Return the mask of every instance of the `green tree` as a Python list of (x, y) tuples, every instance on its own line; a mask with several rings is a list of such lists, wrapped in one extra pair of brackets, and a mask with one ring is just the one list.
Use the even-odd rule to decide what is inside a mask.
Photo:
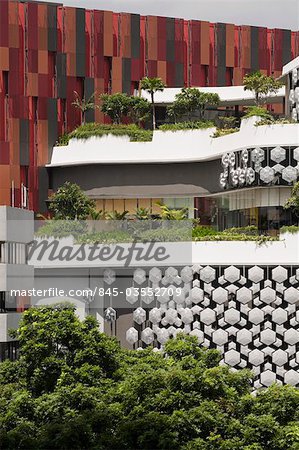
[(150, 103), (145, 99), (141, 97), (131, 96), (130, 99), (129, 111), (128, 114), (129, 116), (135, 124), (140, 126), (140, 124), (148, 119), (150, 115), (151, 107)]
[(94, 92), (87, 100), (85, 97), (81, 98), (81, 96), (77, 93), (79, 92), (74, 91), (75, 100), (72, 103), (73, 106), (81, 112), (81, 123), (85, 125), (86, 119), (86, 114), (88, 110), (95, 109), (97, 108), (94, 101), (95, 96)]
[(22, 367), (27, 386), (34, 395), (40, 395), (44, 392), (52, 392), (61, 378), (86, 378), (86, 374), (89, 370), (91, 374), (95, 372), (101, 376), (110, 375), (117, 369), (117, 355), (119, 348), (117, 342), (99, 332), (98, 324), (93, 317), (87, 317), (82, 323), (75, 313), (75, 307), (68, 303), (29, 309), (24, 313), (18, 331), (13, 335), (18, 339), (20, 346), (20, 358), (19, 362)]
[(100, 96), (101, 102), (101, 110), (105, 115), (109, 116), (114, 124), (120, 124), (123, 118), (127, 116), (130, 110), (130, 98), (127, 94), (123, 93), (116, 93), (111, 95), (107, 94), (103, 94)]
[(294, 213), (298, 220), (299, 218), (299, 182), (296, 182), (293, 187), (292, 189), (291, 196), (287, 201), (284, 206), (285, 209), (290, 210)]
[(56, 193), (51, 196), (50, 201), (49, 210), (53, 213), (54, 219), (65, 220), (85, 220), (91, 213), (91, 212), (95, 207), (95, 202), (87, 197), (80, 187), (76, 183), (65, 182), (64, 185), (59, 188)]
[(89, 317), (81, 323), (71, 305), (55, 305), (51, 307), (32, 308), (23, 315), (17, 335), (20, 341), (20, 357), (18, 361), (0, 363), (0, 449), (67, 450), (78, 449), (116, 450), (122, 448), (128, 450), (298, 450), (299, 436), (299, 391), (293, 387), (276, 385), (260, 390), (253, 397), (250, 385), (253, 375), (247, 370), (232, 371), (228, 366), (218, 365), (222, 355), (216, 350), (209, 350), (199, 345), (197, 337), (179, 333), (176, 338), (168, 340), (161, 352), (153, 352), (151, 348), (136, 351), (121, 349), (115, 340), (100, 333), (97, 322)]
[(162, 92), (165, 88), (166, 86), (162, 79), (157, 77), (153, 78), (145, 77), (141, 80), (140, 85), (141, 89), (145, 90), (146, 91), (150, 94), (152, 106), (152, 124), (154, 131), (156, 128), (156, 114), (155, 103), (155, 99), (154, 97), (156, 92), (160, 91)]
[(172, 104), (167, 107), (167, 116), (176, 123), (181, 118), (188, 112), (188, 102), (184, 99), (179, 99), (177, 98)]
[(279, 88), (281, 87), (281, 83), (273, 78), (272, 76), (268, 76), (263, 74), (259, 71), (257, 71), (250, 74), (245, 75), (243, 81), (244, 89), (253, 92), (255, 96), (255, 102), (257, 106), (261, 106), (266, 99), (267, 95), (278, 92)]
[(183, 88), (179, 94), (177, 94), (175, 98), (174, 107), (178, 106), (182, 110), (185, 108), (184, 114), (188, 114), (189, 121), (193, 113), (198, 112), (200, 120), (203, 120), (205, 111), (208, 106), (218, 106), (220, 99), (218, 94), (201, 92), (198, 88)]

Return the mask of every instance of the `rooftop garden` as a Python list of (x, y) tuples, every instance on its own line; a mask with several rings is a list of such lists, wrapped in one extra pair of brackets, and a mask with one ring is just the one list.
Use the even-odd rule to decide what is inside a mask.
[[(147, 142), (152, 140), (152, 131), (156, 129), (156, 109), (155, 96), (156, 92), (163, 91), (166, 86), (160, 78), (151, 78), (145, 77), (140, 82), (140, 88), (150, 93), (151, 102), (139, 96), (130, 96), (124, 93), (104, 94), (96, 97), (95, 93), (88, 99), (80, 97), (78, 93), (74, 92), (73, 107), (81, 111), (81, 125), (71, 132), (60, 137), (56, 146), (68, 145), (70, 139), (87, 139), (93, 136), (101, 137), (110, 134), (116, 136), (128, 136), (131, 142)], [(157, 128), (161, 131), (173, 131), (206, 129), (216, 127), (216, 131), (211, 137), (216, 138), (239, 132), (237, 117), (217, 117), (215, 121), (207, 120), (206, 109), (218, 107), (220, 100), (218, 94), (201, 92), (198, 88), (182, 88), (176, 96), (172, 104), (167, 107), (167, 115), (166, 122)], [(244, 118), (256, 116), (261, 117), (255, 126), (294, 123), (294, 121), (286, 118), (275, 118), (264, 106), (268, 95), (277, 92), (281, 85), (278, 81), (259, 72), (255, 72), (244, 77), (243, 82), (245, 90), (249, 90), (254, 93), (255, 105), (247, 108)], [(110, 124), (86, 123), (86, 112), (91, 109), (99, 109), (111, 122)]]
[[(222, 241), (254, 241), (259, 245), (280, 239), (280, 236), (269, 236), (261, 233), (256, 226), (236, 227), (218, 231), (210, 226), (202, 226), (199, 219), (188, 219), (189, 208), (173, 209), (162, 203), (157, 203), (160, 208), (160, 213), (153, 216), (147, 208), (138, 208), (132, 215), (125, 211), (121, 212), (115, 211), (108, 212), (96, 210), (94, 201), (88, 198), (78, 185), (67, 182), (50, 198), (49, 209), (52, 217), (44, 217), (36, 233), (38, 237), (50, 237), (61, 238), (73, 236), (76, 243), (88, 244), (97, 242), (104, 243), (130, 242), (135, 241), (143, 242)], [(299, 182), (293, 188), (292, 195), (285, 205), (285, 209), (290, 209), (299, 217)], [(299, 232), (299, 226), (293, 225), (289, 227), (282, 227), (279, 234)]]

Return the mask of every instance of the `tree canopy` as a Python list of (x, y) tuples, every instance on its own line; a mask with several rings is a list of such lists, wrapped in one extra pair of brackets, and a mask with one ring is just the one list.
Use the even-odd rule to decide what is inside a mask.
[(188, 115), (188, 119), (191, 120), (191, 115), (196, 112), (198, 113), (200, 121), (204, 118), (204, 114), (205, 110), (208, 106), (217, 106), (220, 101), (219, 94), (202, 92), (196, 88), (183, 88), (180, 93), (176, 94), (174, 103), (169, 106), (167, 111), (169, 116), (175, 119), (182, 117), (184, 115)]
[(91, 212), (95, 207), (95, 202), (88, 197), (76, 183), (66, 182), (57, 190), (57, 192), (52, 195), (50, 199), (49, 210), (54, 214), (54, 219), (65, 220), (85, 220), (89, 216)]
[(259, 71), (258, 71), (245, 75), (243, 79), (244, 90), (248, 90), (253, 92), (255, 96), (255, 102), (258, 107), (266, 100), (267, 95), (278, 92), (279, 88), (281, 87), (281, 83), (273, 78), (272, 76), (268, 76), (263, 74)]
[(292, 387), (275, 385), (252, 396), (250, 385), (252, 374), (245, 370), (234, 372), (227, 367), (219, 365), (220, 356), (217, 350), (208, 350), (199, 346), (196, 338), (182, 334), (167, 343), (163, 352), (154, 352), (151, 348), (133, 351), (121, 349), (115, 340), (99, 332), (97, 323), (91, 316), (80, 323), (72, 306), (66, 304), (49, 307), (33, 308), (25, 312), (17, 334), (20, 341), (20, 359), (14, 362), (6, 361), (0, 364), (0, 449), (90, 449), (94, 450), (125, 449), (239, 450), (297, 450), (299, 446), (299, 391)]

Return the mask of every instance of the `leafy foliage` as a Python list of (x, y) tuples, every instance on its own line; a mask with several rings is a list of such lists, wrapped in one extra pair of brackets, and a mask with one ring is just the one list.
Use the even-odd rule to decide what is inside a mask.
[(295, 214), (298, 219), (299, 217), (299, 182), (296, 182), (293, 187), (292, 189), (291, 196), (287, 201), (284, 206), (285, 209), (289, 209)]
[(71, 236), (77, 237), (86, 232), (87, 228), (87, 224), (85, 221), (77, 220), (46, 220), (43, 224), (35, 233), (36, 236), (41, 237), (48, 237), (61, 238)]
[(145, 121), (150, 117), (151, 107), (150, 103), (145, 99), (141, 97), (131, 96), (130, 99), (128, 116), (130, 117), (135, 124), (140, 126), (141, 122)]
[(87, 218), (95, 206), (95, 202), (87, 197), (78, 185), (74, 183), (65, 182), (50, 199), (49, 209), (53, 214), (55, 219), (64, 220), (83, 220)]
[(252, 116), (257, 116), (267, 120), (272, 120), (273, 118), (273, 116), (268, 111), (268, 110), (262, 107), (258, 106), (249, 106), (251, 107), (247, 107), (245, 116), (243, 117), (245, 118), (254, 117)]
[(240, 130), (237, 128), (226, 128), (220, 129), (222, 128), (217, 128), (217, 129), (213, 134), (211, 137), (214, 138), (216, 138), (224, 136), (238, 132)]
[(217, 350), (208, 350), (199, 346), (197, 338), (182, 334), (168, 341), (163, 352), (153, 352), (151, 348), (140, 351), (130, 351), (121, 349), (115, 340), (100, 333), (96, 321), (90, 317), (80, 322), (71, 306), (59, 305), (53, 307), (33, 308), (25, 313), (18, 332), (21, 346), (20, 361), (0, 363), (0, 449), (59, 449), (69, 450), (78, 449), (104, 450), (108, 449), (147, 450), (188, 450), (297, 450), (299, 443), (299, 391), (292, 387), (275, 385), (251, 395), (250, 382), (253, 376), (246, 370), (232, 371), (227, 367), (219, 365), (220, 355)]
[(132, 142), (147, 142), (152, 140), (152, 131), (141, 128), (134, 124), (124, 125), (125, 124), (117, 125), (112, 124), (86, 123), (88, 124), (82, 125), (67, 135), (63, 135), (61, 139), (56, 145), (61, 146), (68, 145), (70, 139), (88, 139), (93, 136), (102, 137), (110, 134), (116, 136), (128, 136)]
[(189, 122), (191, 120), (191, 116), (196, 112), (198, 112), (201, 122), (204, 118), (204, 113), (207, 106), (218, 106), (220, 99), (218, 94), (212, 93), (206, 93), (202, 92), (196, 88), (183, 88), (180, 93), (176, 94), (175, 100), (171, 106), (167, 110), (169, 117), (175, 120), (187, 114)]
[(289, 226), (284, 226), (280, 228), (280, 233), (289, 233), (294, 234), (299, 233), (299, 226), (293, 225)]
[(109, 116), (114, 124), (121, 124), (122, 118), (128, 115), (130, 107), (130, 98), (127, 94), (123, 93), (116, 93), (114, 94), (103, 94), (100, 96), (101, 104), (101, 110), (105, 115)]
[(259, 71), (257, 71), (246, 75), (243, 79), (244, 90), (248, 90), (253, 92), (255, 96), (255, 102), (258, 107), (266, 100), (267, 95), (278, 92), (279, 88), (281, 87), (281, 83), (273, 78), (272, 76), (268, 76), (263, 74)]
[(175, 131), (186, 130), (201, 129), (205, 129), (214, 127), (214, 125), (212, 121), (196, 121), (192, 122), (180, 122), (172, 124), (170, 123), (166, 123), (162, 125), (159, 126), (159, 130), (164, 131)]

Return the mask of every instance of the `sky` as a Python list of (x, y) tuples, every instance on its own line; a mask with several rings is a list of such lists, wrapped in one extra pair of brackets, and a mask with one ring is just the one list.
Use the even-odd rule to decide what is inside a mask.
[[(63, 0), (60, 2), (67, 6), (80, 6), (88, 9), (111, 10), (117, 12), (133, 12), (145, 15), (158, 15), (172, 17), (178, 17), (188, 19), (196, 19), (208, 21), (260, 26), (265, 26), (269, 28), (283, 28), (295, 30), (299, 30), (299, 0)], [(60, 0), (47, 0), (47, 2), (58, 3)]]

